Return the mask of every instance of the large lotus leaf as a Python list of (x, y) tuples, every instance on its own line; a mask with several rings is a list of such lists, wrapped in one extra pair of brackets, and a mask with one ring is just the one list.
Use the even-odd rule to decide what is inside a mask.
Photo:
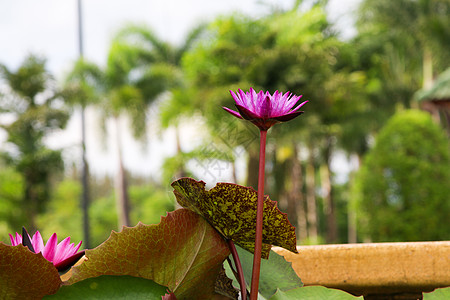
[(54, 293), (59, 289), (61, 282), (59, 274), (57, 270), (52, 263), (46, 260), (41, 253), (36, 254), (32, 252), (26, 247), (22, 245), (11, 246), (0, 243), (0, 299), (42, 299), (43, 296)]
[[(261, 268), (259, 286), (259, 293), (266, 298), (270, 297), (278, 290), (285, 291), (300, 287), (303, 285), (300, 279), (292, 268), (292, 263), (285, 260), (283, 256), (271, 251), (270, 255), (268, 260), (261, 260)], [(239, 247), (236, 247), (242, 266), (245, 279), (247, 284), (250, 286), (252, 273), (253, 255)], [(227, 272), (228, 276), (232, 277), (231, 269), (229, 268), (228, 264), (224, 264)], [(235, 278), (233, 282), (236, 287), (240, 286)]]
[(127, 275), (149, 279), (161, 285), (166, 286), (176, 295), (177, 299), (196, 299), (210, 298), (214, 291), (214, 284), (222, 267), (223, 262), (230, 252), (225, 241), (201, 216), (186, 209), (179, 209), (162, 218), (158, 225), (144, 225), (140, 223), (133, 228), (125, 227), (119, 234), (113, 231), (109, 239), (93, 250), (87, 250), (85, 255), (87, 259), (81, 265), (72, 268), (72, 276), (66, 283), (71, 284), (85, 279), (102, 275)]
[(166, 294), (167, 288), (147, 279), (129, 276), (98, 276), (100, 277), (91, 278), (81, 281), (69, 286), (63, 286), (56, 294), (44, 297), (44, 299), (48, 299), (55, 300), (59, 299), (66, 300), (93, 299), (124, 300), (159, 299)]
[[(182, 206), (200, 214), (225, 237), (232, 240), (243, 248), (253, 253), (254, 249), (257, 202), (257, 193), (254, 189), (230, 183), (219, 183), (213, 188), (207, 191), (205, 189), (205, 183), (202, 181), (196, 181), (191, 178), (183, 178), (171, 183), (178, 203)], [(297, 254), (295, 229), (288, 220), (287, 215), (281, 212), (278, 208), (276, 202), (271, 200), (266, 196), (264, 200), (263, 235), (263, 242), (262, 257), (267, 259), (272, 245), (280, 246)]]
[(315, 300), (319, 299), (334, 300), (354, 300), (358, 299), (363, 300), (363, 297), (357, 297), (343, 291), (335, 289), (332, 289), (320, 286), (310, 286), (306, 287), (302, 287), (294, 289), (287, 291), (282, 291), (278, 290), (273, 297), (270, 298), (270, 300), (296, 300), (300, 299), (305, 300)]

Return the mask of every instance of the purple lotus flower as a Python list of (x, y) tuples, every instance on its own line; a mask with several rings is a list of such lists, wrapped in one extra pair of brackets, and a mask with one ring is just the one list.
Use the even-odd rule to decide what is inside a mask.
[(282, 93), (276, 91), (272, 96), (268, 91), (265, 93), (261, 90), (258, 94), (251, 87), (248, 93), (246, 93), (239, 89), (237, 94), (230, 90), (230, 92), (236, 103), (235, 104), (238, 112), (225, 107), (223, 107), (226, 111), (239, 118), (249, 120), (262, 130), (267, 130), (276, 123), (289, 121), (303, 113), (303, 111), (299, 111), (299, 108), (309, 101), (303, 102), (294, 108), (301, 96), (292, 95), (290, 92)]
[(85, 251), (77, 252), (82, 244), (81, 240), (75, 247), (74, 243), (70, 243), (70, 237), (66, 238), (58, 244), (57, 234), (53, 233), (45, 245), (39, 231), (36, 232), (31, 239), (28, 234), (24, 228), (23, 235), (27, 234), (24, 240), (21, 235), (16, 232), (15, 236), (9, 234), (12, 246), (16, 246), (21, 244), (28, 247), (32, 252), (37, 253), (41, 252), (44, 258), (53, 263), (54, 266), (60, 271), (65, 270), (71, 266), (83, 256)]

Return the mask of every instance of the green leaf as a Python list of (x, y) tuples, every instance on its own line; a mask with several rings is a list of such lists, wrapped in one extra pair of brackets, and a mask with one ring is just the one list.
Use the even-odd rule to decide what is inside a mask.
[[(254, 249), (257, 197), (257, 193), (254, 189), (230, 183), (219, 183), (213, 188), (207, 191), (205, 189), (205, 183), (202, 181), (196, 181), (191, 178), (183, 178), (171, 183), (177, 200), (180, 205), (200, 214), (225, 237), (232, 240), (243, 248), (253, 253)], [(274, 202), (267, 195), (264, 200), (263, 239), (263, 246), (262, 257), (267, 259), (272, 245), (280, 246), (297, 254), (295, 229), (288, 220), (286, 215), (279, 210), (275, 201)]]
[(126, 300), (153, 299), (161, 299), (161, 296), (166, 294), (167, 288), (147, 279), (129, 276), (98, 276), (100, 277), (90, 278), (69, 286), (63, 286), (56, 294), (43, 298), (52, 300), (61, 299), (67, 300), (90, 299), (122, 299)]
[(59, 274), (57, 270), (52, 263), (46, 260), (41, 253), (35, 254), (23, 245), (12, 246), (6, 245), (0, 242), (0, 299), (40, 299), (46, 295), (55, 293), (59, 289), (61, 282)]
[(67, 283), (72, 284), (88, 278), (104, 275), (127, 275), (149, 279), (161, 285), (166, 286), (176, 295), (177, 299), (187, 299), (210, 298), (214, 292), (214, 284), (222, 267), (223, 262), (230, 252), (225, 241), (201, 216), (186, 209), (179, 209), (162, 218), (158, 225), (144, 225), (140, 223), (134, 227), (124, 227), (120, 233), (112, 232), (108, 240), (93, 250), (87, 250), (85, 255), (87, 260), (77, 267), (72, 268), (72, 275)]
[[(273, 251), (271, 251), (268, 260), (261, 260), (261, 268), (259, 286), (259, 293), (266, 298), (270, 297), (278, 290), (285, 291), (302, 286), (302, 282), (293, 269), (291, 263), (286, 261), (284, 258)], [(252, 273), (253, 257), (249, 252), (239, 247), (236, 247), (243, 269), (244, 275), (246, 282), (250, 287)], [(225, 265), (229, 277), (234, 278), (227, 263)], [(238, 283), (236, 279), (234, 279), (235, 286), (238, 287)]]
[(450, 287), (448, 287), (446, 288), (436, 289), (435, 291), (428, 293), (424, 293), (423, 295), (423, 299), (426, 300), (445, 300), (450, 299)]
[(294, 289), (288, 291), (284, 291), (278, 290), (274, 296), (269, 299), (272, 300), (296, 300), (300, 299), (305, 300), (346, 300), (363, 299), (363, 297), (357, 297), (340, 290), (334, 289), (330, 289), (325, 287), (319, 286), (309, 286), (307, 287), (302, 287)]

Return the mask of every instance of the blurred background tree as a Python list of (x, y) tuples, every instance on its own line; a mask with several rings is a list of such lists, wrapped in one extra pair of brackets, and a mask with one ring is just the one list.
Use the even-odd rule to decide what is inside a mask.
[(361, 237), (377, 242), (401, 241), (436, 240), (448, 240), (450, 236), (447, 225), (450, 212), (450, 204), (448, 200), (450, 193), (450, 172), (449, 143), (444, 131), (437, 124), (433, 123), (429, 114), (416, 110), (408, 110), (395, 114), (381, 130), (375, 141), (375, 145), (368, 153), (356, 177), (353, 197), (357, 200), (358, 218)]
[(63, 129), (67, 122), (69, 116), (56, 97), (56, 87), (51, 76), (45, 69), (45, 60), (35, 56), (30, 55), (15, 72), (0, 64), (1, 76), (10, 89), (9, 94), (0, 98), (1, 114), (9, 114), (12, 118), (12, 122), (1, 125), (7, 134), (7, 140), (11, 148), (1, 153), (5, 163), (10, 166), (21, 175), (23, 192), (21, 194), (21, 200), (18, 209), (20, 211), (19, 218), (26, 221), (22, 223), (32, 231), (36, 230), (36, 221), (37, 215), (45, 210), (46, 204), (50, 198), (52, 178), (64, 169), (60, 150), (49, 149), (44, 143), (44, 139), (50, 132)]

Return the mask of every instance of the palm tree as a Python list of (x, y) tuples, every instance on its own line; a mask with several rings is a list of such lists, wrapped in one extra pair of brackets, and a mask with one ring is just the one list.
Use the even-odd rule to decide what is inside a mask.
[[(205, 28), (205, 24), (200, 24), (189, 32), (183, 43), (179, 46), (174, 46), (162, 40), (149, 29), (143, 26), (131, 25), (127, 26), (120, 31), (116, 37), (117, 42), (123, 46), (133, 50), (136, 54), (136, 61), (142, 65), (138, 68), (144, 73), (147, 72), (147, 76), (143, 76), (141, 81), (137, 83), (143, 93), (145, 100), (148, 106), (155, 100), (154, 96), (160, 95), (166, 91), (170, 91), (168, 98), (161, 108), (161, 123), (164, 129), (170, 125), (175, 125), (176, 139), (176, 146), (177, 156), (183, 156), (178, 129), (178, 119), (181, 114), (185, 113), (190, 107), (187, 94), (189, 93), (186, 89), (184, 75), (181, 69), (181, 63), (184, 54), (191, 49), (202, 36)], [(180, 176), (185, 173), (184, 166), (179, 165), (176, 173)]]
[(182, 84), (182, 74), (180, 68), (180, 64), (183, 53), (189, 49), (201, 33), (202, 27), (200, 26), (191, 32), (185, 42), (181, 47), (176, 48), (158, 38), (150, 29), (142, 26), (130, 25), (119, 31), (112, 43), (105, 72), (106, 94), (104, 105), (104, 111), (116, 122), (116, 138), (119, 161), (119, 168), (117, 182), (117, 193), (118, 205), (120, 209), (119, 224), (129, 225), (129, 203), (125, 170), (122, 154), (120, 130), (120, 116), (124, 113), (128, 115), (135, 138), (145, 140), (147, 119), (147, 109), (164, 93), (174, 88), (180, 88)]
[(82, 173), (81, 180), (83, 188), (81, 203), (82, 203), (83, 219), (83, 229), (84, 235), (83, 239), (86, 248), (89, 248), (90, 243), (89, 222), (89, 166), (86, 157), (86, 136), (85, 113), (86, 107), (99, 101), (99, 95), (103, 74), (99, 67), (92, 63), (88, 62), (81, 57), (75, 64), (73, 68), (66, 77), (61, 94), (69, 106), (79, 106), (81, 114), (82, 137), (81, 141), (82, 155)]

